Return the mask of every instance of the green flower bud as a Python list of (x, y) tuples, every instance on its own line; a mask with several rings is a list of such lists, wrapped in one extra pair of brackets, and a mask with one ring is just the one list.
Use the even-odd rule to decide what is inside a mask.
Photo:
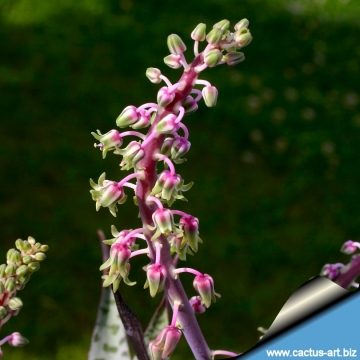
[(243, 28), (234, 33), (234, 39), (237, 44), (242, 47), (246, 46), (247, 45), (251, 42), (252, 38), (250, 31), (246, 28)]
[(31, 262), (28, 266), (28, 270), (31, 274), (32, 273), (36, 271), (39, 270), (40, 266), (41, 265), (37, 262)]
[(0, 306), (0, 319), (4, 319), (8, 313), (7, 309), (3, 306)]
[(167, 39), (167, 43), (170, 53), (174, 54), (175, 55), (181, 55), (185, 50), (186, 52), (186, 47), (182, 40), (179, 36), (175, 34), (170, 34)]
[(18, 276), (18, 280), (17, 278), (19, 284), (24, 285), (30, 280), (30, 275), (28, 272), (26, 275), (19, 277)]
[(19, 251), (15, 250), (13, 251), (15, 252), (12, 252), (9, 261), (8, 259), (8, 263), (13, 263), (17, 264), (21, 263), (21, 253)]
[(42, 245), (40, 249), (42, 252), (47, 252), (49, 248), (49, 246), (47, 245)]
[(171, 149), (172, 143), (174, 139), (172, 138), (166, 138), (163, 143), (160, 153), (166, 156), (169, 157), (170, 153), (171, 153)]
[(10, 300), (8, 304), (9, 308), (14, 311), (20, 310), (23, 305), (23, 304), (20, 298), (16, 297), (15, 297), (11, 299)]
[(5, 268), (6, 270), (6, 266), (7, 265), (3, 264), (1, 265), (0, 266), (0, 279), (2, 279), (6, 277)]
[(17, 250), (13, 249), (9, 249), (7, 253), (7, 260), (10, 261), (11, 261), (12, 254)]
[(212, 45), (217, 45), (221, 42), (223, 34), (223, 31), (217, 28), (213, 28), (207, 35), (206, 38), (207, 42)]
[(1, 295), (5, 292), (5, 288), (3, 282), (0, 281), (0, 295)]
[(29, 242), (25, 240), (22, 245), (23, 246), (22, 250), (26, 253), (32, 250), (32, 246)]
[(23, 265), (19, 266), (16, 270), (16, 275), (20, 277), (21, 277), (27, 274), (28, 271), (27, 266), (28, 265)]
[(206, 106), (210, 107), (214, 107), (215, 106), (217, 101), (218, 93), (217, 89), (213, 86), (205, 86), (202, 91), (203, 98), (206, 105)]
[(135, 123), (139, 120), (140, 116), (137, 112), (137, 108), (134, 106), (130, 105), (125, 108), (121, 113), (116, 120), (116, 122), (117, 126), (122, 127), (126, 127)]
[(240, 52), (229, 52), (224, 56), (222, 60), (226, 62), (229, 66), (233, 66), (245, 60), (245, 58), (244, 53)]
[(17, 268), (15, 264), (10, 264), (6, 266), (5, 273), (7, 276), (11, 276), (15, 275), (16, 271)]
[(230, 22), (228, 20), (224, 19), (224, 20), (217, 22), (219, 23), (214, 24), (213, 28), (217, 28), (223, 31), (224, 33), (227, 29), (228, 31), (229, 25), (230, 27)]
[(6, 279), (5, 285), (5, 289), (9, 292), (11, 292), (15, 290), (16, 286), (16, 282), (15, 278), (11, 277), (10, 277)]
[(234, 26), (234, 28), (236, 31), (246, 28), (248, 28), (249, 24), (249, 21), (245, 18), (241, 20)]
[(21, 251), (22, 250), (23, 240), (19, 238), (19, 239), (16, 240), (15, 243), (16, 248)]
[(207, 52), (204, 57), (204, 61), (209, 67), (213, 67), (217, 65), (222, 59), (223, 55), (221, 51), (217, 49), (214, 49)]
[(146, 75), (151, 82), (155, 84), (159, 84), (162, 80), (160, 77), (160, 75), (162, 75), (160, 70), (156, 68), (148, 68), (146, 71)]
[(36, 250), (39, 250), (41, 247), (41, 243), (37, 242), (38, 243), (34, 243), (36, 244), (32, 247)]
[(40, 261), (41, 261), (45, 260), (46, 256), (44, 253), (40, 252), (39, 252), (35, 254), (35, 260)]
[(31, 263), (33, 259), (32, 258), (32, 257), (28, 255), (24, 255), (26, 256), (23, 256), (22, 260), (25, 265), (27, 265)]
[(206, 24), (202, 23), (201, 23), (199, 24), (198, 24), (191, 34), (191, 38), (196, 41), (204, 41), (206, 36)]
[(170, 54), (164, 58), (164, 63), (171, 68), (176, 69), (183, 67), (180, 61), (181, 59), (180, 55), (178, 55)]

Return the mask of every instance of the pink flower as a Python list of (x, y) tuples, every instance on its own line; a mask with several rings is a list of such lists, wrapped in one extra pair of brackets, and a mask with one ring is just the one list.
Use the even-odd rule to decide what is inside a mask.
[(188, 300), (193, 309), (195, 313), (200, 313), (198, 314), (205, 312), (206, 309), (202, 302), (201, 297), (199, 296), (194, 296)]
[(147, 281), (144, 288), (149, 287), (151, 297), (155, 297), (155, 295), (163, 290), (166, 278), (166, 271), (165, 267), (160, 264), (152, 264), (147, 267)]
[(360, 249), (360, 244), (359, 242), (355, 242), (351, 240), (345, 242), (342, 247), (340, 251), (346, 254), (351, 254), (355, 252), (359, 247)]
[(216, 293), (215, 294), (214, 286), (214, 282), (212, 278), (212, 277), (207, 274), (202, 274), (196, 276), (193, 282), (193, 285), (195, 289), (199, 294), (203, 303), (204, 303), (207, 308), (210, 306), (212, 300), (214, 303), (216, 300), (216, 296), (220, 297), (220, 295)]
[(20, 347), (25, 345), (29, 343), (29, 341), (18, 332), (13, 332), (15, 333), (11, 334), (8, 340), (9, 345), (16, 347)]
[(154, 341), (150, 342), (149, 347), (152, 359), (158, 360), (170, 357), (175, 349), (181, 337), (181, 331), (177, 328), (173, 326), (166, 326), (162, 331), (157, 337)]
[(343, 268), (344, 266), (345, 265), (341, 263), (338, 263), (334, 264), (326, 264), (323, 268), (320, 274), (330, 279), (331, 280), (335, 279), (339, 274), (339, 269)]

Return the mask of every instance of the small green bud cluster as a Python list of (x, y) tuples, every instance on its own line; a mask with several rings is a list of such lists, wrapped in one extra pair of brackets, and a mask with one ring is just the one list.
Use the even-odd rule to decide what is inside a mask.
[(36, 240), (29, 236), (27, 240), (19, 239), (15, 241), (15, 245), (16, 249), (12, 248), (7, 253), (7, 257), (6, 264), (0, 264), (0, 314), (1, 324), (5, 323), (12, 315), (17, 315), (17, 314), (23, 305), (21, 299), (15, 296), (17, 290), (22, 290), (30, 279), (31, 274), (40, 269), (40, 262), (46, 258), (45, 252), (48, 250), (48, 246), (35, 241)]

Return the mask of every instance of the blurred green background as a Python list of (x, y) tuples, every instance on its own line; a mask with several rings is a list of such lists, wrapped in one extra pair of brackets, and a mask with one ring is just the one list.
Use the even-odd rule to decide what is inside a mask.
[[(1, 121), (0, 126), (1, 218), (2, 238), (0, 255), (4, 262), (6, 252), (17, 238), (31, 235), (50, 246), (48, 257), (25, 290), (19, 294), (25, 303), (21, 313), (3, 327), (2, 336), (18, 330), (32, 342), (23, 350), (2, 346), (6, 359), (85, 359), (100, 297), (100, 249), (96, 231), (101, 227), (110, 238), (110, 225), (115, 224), (120, 229), (138, 227), (137, 211), (130, 201), (121, 206), (116, 220), (105, 208), (96, 213), (90, 194), (89, 178), (96, 180), (104, 170), (112, 180), (120, 179), (119, 157), (111, 154), (103, 161), (89, 132), (99, 129), (103, 133), (116, 127), (115, 120), (124, 107), (155, 100), (159, 85), (152, 85), (145, 76), (146, 67), (158, 67), (174, 82), (182, 72), (167, 68), (162, 60), (168, 53), (166, 38), (170, 33), (178, 33), (188, 46), (187, 59), (192, 60), (191, 30), (202, 21), (210, 27), (226, 17), (233, 24), (245, 17), (249, 19), (254, 41), (244, 50), (247, 61), (233, 68), (221, 66), (205, 71), (201, 76), (219, 89), (219, 99), (216, 108), (206, 108), (202, 101), (199, 110), (185, 119), (192, 145), (187, 162), (176, 167), (185, 180), (196, 183), (187, 196), (189, 203), (174, 203), (176, 207), (199, 218), (201, 236), (204, 241), (196, 255), (188, 259), (187, 264), (213, 276), (216, 290), (223, 297), (198, 318), (210, 348), (243, 352), (255, 344), (259, 336), (257, 326), (269, 327), (286, 300), (297, 288), (320, 271), (325, 263), (349, 260), (338, 251), (345, 240), (360, 238), (359, 177), (360, 129), (359, 91), (360, 23), (359, 1), (351, 0), (215, 0), (201, 1), (63, 0), (0, 0), (0, 57)], [(132, 259), (132, 279), (139, 281), (135, 288), (121, 287), (122, 292), (145, 326), (160, 297), (153, 299), (143, 290), (145, 257)], [(182, 340), (173, 360), (191, 358), (186, 342)], [(191, 274), (182, 277), (190, 298), (194, 293)]]

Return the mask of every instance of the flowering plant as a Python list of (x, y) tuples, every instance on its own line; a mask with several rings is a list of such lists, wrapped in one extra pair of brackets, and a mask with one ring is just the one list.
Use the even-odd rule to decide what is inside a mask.
[[(197, 252), (202, 241), (199, 235), (199, 220), (192, 215), (170, 208), (176, 200), (186, 200), (183, 194), (192, 187), (192, 183), (185, 183), (184, 179), (177, 173), (175, 166), (184, 162), (184, 155), (190, 150), (189, 132), (183, 121), (185, 116), (197, 111), (199, 101), (203, 98), (206, 106), (213, 107), (217, 104), (218, 90), (207, 81), (198, 78), (205, 69), (224, 64), (233, 66), (245, 60), (244, 54), (238, 50), (249, 44), (253, 39), (248, 28), (249, 23), (246, 18), (236, 24), (233, 31), (229, 30), (230, 24), (228, 20), (223, 20), (215, 24), (210, 31), (206, 33), (206, 25), (202, 23), (196, 26), (190, 36), (194, 41), (194, 60), (188, 63), (184, 55), (186, 46), (178, 35), (173, 34), (168, 37), (167, 42), (170, 54), (164, 58), (165, 64), (174, 69), (183, 67), (184, 71), (178, 82), (173, 84), (156, 68), (147, 68), (146, 75), (153, 84), (160, 84), (163, 80), (166, 84), (158, 90), (156, 103), (151, 102), (138, 106), (131, 105), (126, 107), (115, 121), (119, 128), (130, 127), (134, 130), (122, 132), (111, 130), (103, 135), (100, 131), (91, 134), (100, 142), (94, 145), (101, 149), (104, 159), (109, 151), (122, 156), (121, 170), (134, 170), (120, 181), (106, 180), (105, 173), (101, 175), (97, 183), (90, 179), (91, 194), (98, 210), (102, 207), (107, 207), (112, 215), (116, 216), (119, 204), (126, 202), (124, 187), (128, 187), (135, 192), (134, 202), (138, 206), (142, 225), (138, 228), (119, 231), (113, 225), (112, 230), (113, 239), (103, 241), (111, 246), (109, 257), (99, 269), (105, 271), (103, 278), (103, 287), (112, 287), (121, 316), (122, 312), (118, 291), (121, 281), (130, 286), (136, 284), (130, 280), (130, 259), (138, 255), (147, 255), (150, 259), (150, 263), (144, 267), (146, 274), (145, 288), (149, 288), (150, 296), (154, 297), (159, 293), (164, 292), (165, 302), (172, 310), (172, 321), (162, 328), (147, 344), (149, 349), (147, 354), (141, 334), (132, 340), (132, 344), (138, 359), (148, 359), (148, 352), (151, 359), (166, 359), (173, 353), (183, 333), (196, 359), (210, 359), (220, 354), (234, 357), (236, 353), (225, 351), (211, 351), (208, 346), (196, 320), (195, 313), (201, 313), (221, 296), (215, 292), (213, 277), (191, 268), (177, 266), (178, 259), (185, 261), (187, 255)], [(188, 299), (180, 280), (179, 275), (186, 272), (195, 275), (193, 285), (198, 295)], [(141, 139), (131, 141), (123, 147), (124, 138), (129, 136)], [(199, 51), (199, 42), (207, 41), (204, 50)], [(122, 316), (125, 329), (128, 322), (127, 316)], [(136, 131), (145, 128), (149, 128), (146, 134)], [(146, 246), (139, 249), (139, 239)], [(202, 90), (194, 88), (198, 85), (203, 86)], [(163, 164), (163, 169), (158, 171), (159, 164)]]
[[(13, 316), (17, 316), (23, 305), (22, 300), (16, 296), (18, 291), (23, 290), (25, 286), (29, 281), (32, 273), (36, 272), (40, 267), (40, 262), (46, 258), (45, 252), (48, 250), (48, 246), (35, 241), (31, 236), (26, 240), (18, 239), (15, 243), (16, 249), (12, 248), (7, 253), (6, 264), (0, 264), (0, 329)], [(9, 345), (17, 347), (26, 345), (29, 341), (19, 333), (15, 332), (0, 340), (0, 346), (8, 342)], [(0, 347), (0, 358), (2, 355), (2, 351)]]

